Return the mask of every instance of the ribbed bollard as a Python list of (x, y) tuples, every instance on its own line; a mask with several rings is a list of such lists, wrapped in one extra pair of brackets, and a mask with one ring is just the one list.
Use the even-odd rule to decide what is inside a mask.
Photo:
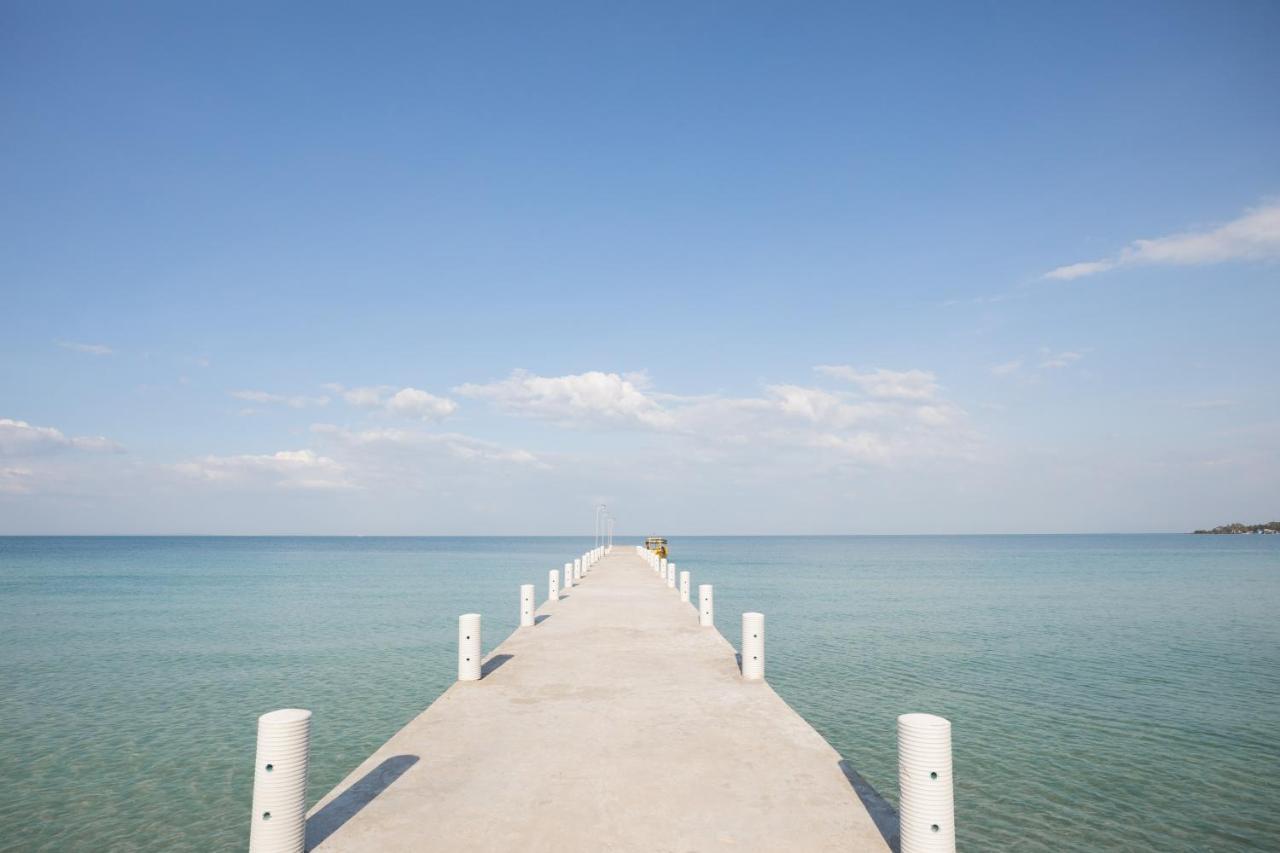
[(666, 580), (668, 588), (675, 588), (677, 572), (676, 564), (669, 562)]
[(549, 594), (548, 601), (559, 601), (559, 572), (553, 569), (549, 571)]
[(713, 611), (713, 586), (708, 584), (704, 584), (698, 586), (699, 592), (699, 624), (702, 626), (714, 626)]
[(481, 614), (465, 614), (459, 617), (458, 668), (458, 679), (462, 681), (480, 680), (481, 674)]
[(535, 590), (533, 584), (525, 584), (520, 587), (520, 623), (521, 627), (532, 627), (535, 623), (535, 618), (534, 614), (535, 606)]
[(574, 584), (573, 567), (572, 563), (566, 563), (564, 566), (564, 588), (567, 589), (571, 588)]
[(667, 568), (668, 562), (666, 558), (660, 558), (658, 562), (657, 568), (660, 576), (665, 577), (666, 572)]
[(745, 612), (742, 616), (742, 675), (745, 680), (761, 680), (764, 676), (764, 615), (757, 612)]
[(690, 572), (686, 571), (680, 571), (680, 598), (682, 602), (689, 602), (690, 598)]
[(581, 580), (582, 572), (582, 562), (580, 558), (574, 560), (573, 565), (573, 575), (575, 583)]
[(899, 805), (901, 853), (955, 853), (955, 836), (950, 723), (945, 718), (923, 713), (910, 713), (899, 716), (897, 722), (900, 801)]
[(304, 709), (281, 709), (260, 716), (258, 722), (250, 840), (250, 853), (303, 853), (305, 841), (309, 738), (312, 712)]

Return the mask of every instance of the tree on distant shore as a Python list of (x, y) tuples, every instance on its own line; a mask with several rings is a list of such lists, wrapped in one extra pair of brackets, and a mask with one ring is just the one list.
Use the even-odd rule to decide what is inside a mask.
[(1263, 533), (1280, 534), (1280, 521), (1273, 521), (1263, 524), (1247, 525), (1237, 522), (1209, 529), (1199, 529), (1194, 531), (1195, 534), (1236, 534)]

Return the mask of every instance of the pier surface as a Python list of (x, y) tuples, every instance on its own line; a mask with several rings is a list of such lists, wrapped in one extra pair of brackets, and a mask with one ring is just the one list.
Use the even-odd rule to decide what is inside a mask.
[(732, 646), (713, 628), (699, 627), (695, 607), (683, 601), (628, 547), (618, 546), (557, 602), (544, 603), (537, 626), (518, 629), (489, 656), (482, 681), (456, 683), (312, 808), (307, 824), (308, 848), (324, 851), (673, 851), (889, 851), (888, 846), (840, 767), (840, 755), (764, 682), (743, 682)]

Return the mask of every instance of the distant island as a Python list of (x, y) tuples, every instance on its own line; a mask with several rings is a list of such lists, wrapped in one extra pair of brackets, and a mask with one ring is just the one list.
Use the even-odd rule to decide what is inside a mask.
[(1239, 523), (1234, 523), (1213, 528), (1195, 530), (1194, 534), (1280, 534), (1280, 521), (1273, 521), (1265, 524), (1246, 525)]

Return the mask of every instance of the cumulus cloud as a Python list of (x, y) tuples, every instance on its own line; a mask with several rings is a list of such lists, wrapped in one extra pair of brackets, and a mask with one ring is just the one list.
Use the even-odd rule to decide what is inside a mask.
[(760, 397), (695, 397), (673, 411), (678, 433), (701, 445), (704, 452), (726, 460), (736, 455), (735, 463), (754, 458), (772, 458), (778, 451), (803, 455), (789, 457), (793, 464), (803, 464), (804, 457), (817, 464), (824, 461), (879, 465), (936, 457), (969, 455), (974, 438), (966, 424), (966, 414), (960, 407), (940, 398), (935, 375), (925, 371), (861, 371), (824, 366), (818, 372), (856, 385), (854, 389), (785, 384), (766, 385)]
[(650, 429), (669, 436), (669, 448), (701, 461), (737, 454), (758, 457), (768, 448), (801, 451), (857, 462), (876, 463), (921, 456), (945, 455), (968, 441), (963, 409), (941, 399), (936, 374), (922, 370), (857, 369), (847, 366), (820, 365), (817, 374), (839, 380), (842, 387), (831, 388), (798, 384), (767, 384), (759, 396), (730, 397), (721, 395), (681, 396), (652, 390), (647, 377), (596, 371), (557, 377), (543, 377), (519, 370), (504, 380), (454, 389), (461, 395), (491, 400), (499, 409), (516, 415), (549, 419), (561, 425)]
[(460, 395), (489, 401), (506, 411), (555, 421), (565, 425), (618, 424), (655, 429), (668, 429), (674, 425), (674, 419), (655, 398), (641, 389), (642, 377), (597, 371), (554, 377), (543, 377), (518, 369), (504, 380), (480, 384), (465, 384), (453, 389)]
[(386, 403), (387, 410), (394, 414), (407, 417), (416, 417), (424, 420), (428, 420), (446, 417), (456, 411), (457, 405), (455, 401), (434, 395), (419, 389), (407, 387), (396, 392)]
[(543, 471), (551, 466), (531, 452), (457, 433), (432, 432), (419, 429), (385, 428), (354, 430), (330, 424), (315, 424), (309, 429), (314, 439), (311, 447), (261, 454), (209, 455), (166, 466), (173, 474), (209, 487), (247, 492), (315, 491), (354, 492), (383, 496), (426, 492), (437, 493), (462, 481), (480, 489), (496, 472)]
[(820, 374), (852, 383), (870, 396), (886, 399), (917, 400), (933, 399), (938, 390), (935, 373), (916, 369), (901, 371), (878, 369), (862, 371), (848, 365), (821, 365), (814, 368)]
[(237, 485), (266, 485), (280, 488), (303, 489), (343, 489), (353, 487), (346, 477), (345, 468), (332, 458), (321, 456), (308, 449), (256, 455), (209, 456), (175, 465), (172, 469), (185, 476), (211, 483)]
[(1046, 279), (1071, 280), (1131, 265), (1198, 265), (1231, 261), (1259, 261), (1280, 259), (1280, 204), (1270, 204), (1249, 210), (1235, 220), (1208, 230), (1186, 232), (1157, 238), (1136, 240), (1111, 257), (1059, 266), (1045, 274)]
[(72, 449), (88, 451), (122, 452), (122, 448), (115, 442), (101, 436), (68, 437), (57, 428), (36, 426), (24, 421), (0, 417), (0, 455), (11, 456), (36, 455), (64, 449)]
[(438, 420), (449, 416), (458, 410), (457, 401), (436, 395), (420, 389), (409, 387), (398, 388), (386, 385), (346, 388), (337, 384), (329, 384), (327, 388), (340, 396), (349, 404), (360, 408), (379, 409), (396, 416), (426, 420)]
[(886, 406), (877, 403), (853, 399), (839, 393), (817, 388), (794, 385), (772, 385), (767, 387), (764, 402), (775, 404), (777, 412), (785, 416), (834, 427), (851, 427), (886, 414)]
[(62, 340), (58, 340), (54, 343), (60, 347), (73, 351), (84, 353), (96, 356), (101, 356), (112, 355), (114, 352), (112, 348), (106, 345), (85, 343)]
[(310, 406), (324, 406), (328, 404), (330, 399), (326, 396), (288, 395), (255, 390), (237, 390), (228, 393), (235, 399), (263, 404), (278, 404), (285, 405), (291, 408), (300, 409)]

